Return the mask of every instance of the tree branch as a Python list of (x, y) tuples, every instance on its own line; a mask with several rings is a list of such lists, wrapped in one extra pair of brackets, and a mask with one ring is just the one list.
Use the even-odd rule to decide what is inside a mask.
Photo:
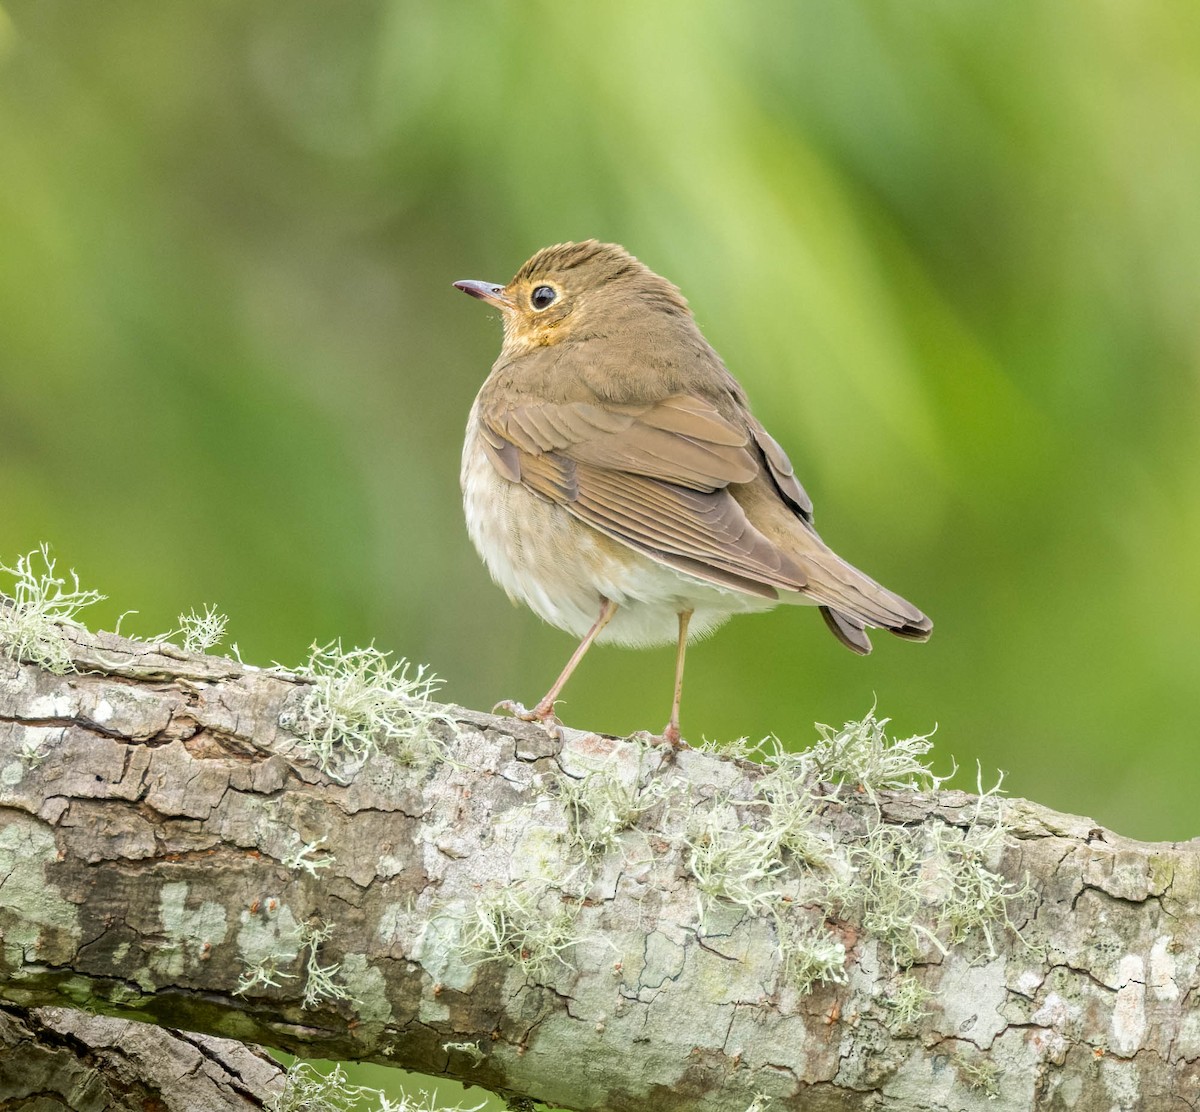
[[(0, 996), (9, 1006), (0, 1039), (33, 1045), (56, 1004), (309, 1056), (379, 1061), (577, 1110), (1181, 1108), (1200, 1100), (1200, 1028), (1193, 1005), (1200, 948), (1198, 844), (1140, 844), (1024, 801), (950, 791), (895, 790), (898, 783), (928, 783), (919, 739), (891, 742), (873, 719), (827, 736), (807, 757), (769, 753), (766, 763), (567, 730), (561, 743), (532, 725), (433, 703), (362, 658), (303, 676), (67, 628), (67, 674), (0, 656)], [(105, 1031), (78, 1017), (54, 1049), (104, 1045)], [(13, 1076), (0, 1070), (0, 1103), (15, 1096)]]
[(44, 1007), (25, 1011), (13, 1008), (0, 1009), (0, 1101), (5, 1108), (35, 1107), (48, 1111), (80, 1109), (181, 1112), (233, 1112), (262, 1109), (264, 1100), (284, 1090), (284, 1069), (260, 1051), (237, 1042), (194, 1033), (175, 1032), (132, 1021), (87, 1014), (67, 1008)]

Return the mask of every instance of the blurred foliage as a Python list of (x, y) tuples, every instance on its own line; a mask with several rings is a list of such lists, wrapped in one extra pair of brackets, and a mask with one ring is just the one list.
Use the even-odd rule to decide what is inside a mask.
[[(927, 647), (878, 638), (875, 656), (856, 660), (806, 611), (740, 619), (692, 652), (683, 708), (686, 735), (813, 740), (810, 723), (860, 717), (873, 701), (905, 731), (933, 726), (943, 758), (1009, 769), (1008, 789), (1144, 838), (1196, 836), (1195, 726), (1200, 630), (1200, 9), (1192, 2), (928, 0), (705, 3), (304, 2), (0, 0), (0, 557), (9, 562), (44, 539), (112, 600), (101, 621), (134, 606), (143, 632), (172, 627), (179, 611), (216, 600), (248, 660), (299, 662), (311, 641), (376, 642), (433, 665), (464, 704), (538, 698), (572, 649), (568, 638), (509, 606), (470, 548), (461, 521), (456, 469), (466, 411), (500, 344), (497, 321), (449, 286), (464, 276), (504, 281), (538, 246), (588, 235), (621, 242), (679, 285), (814, 496), (823, 533), (845, 556), (929, 610), (938, 628)], [(673, 655), (598, 650), (569, 686), (569, 721), (614, 732), (661, 726), (668, 710)]]
[[(112, 599), (103, 621), (132, 606), (145, 632), (171, 627), (181, 609), (218, 601), (246, 658), (298, 662), (312, 639), (376, 642), (433, 665), (464, 704), (540, 696), (572, 647), (492, 587), (463, 530), (456, 473), (465, 413), (500, 344), (495, 318), (449, 286), (460, 277), (504, 280), (540, 245), (589, 235), (621, 242), (679, 285), (813, 495), (822, 532), (841, 553), (928, 610), (938, 629), (927, 647), (879, 638), (872, 658), (852, 658), (808, 611), (741, 618), (690, 654), (684, 734), (812, 741), (811, 723), (862, 716), (873, 700), (905, 730), (939, 726), (939, 752), (1010, 771), (1009, 789), (1144, 838), (1196, 835), (1195, 725), (1200, 631), (1200, 9), (1192, 2), (912, 2), (506, 4), (499, 0), (355, 3), (0, 0), (0, 557), (10, 560), (44, 540)], [(568, 688), (570, 722), (617, 732), (662, 725), (669, 705), (672, 655), (598, 649)]]

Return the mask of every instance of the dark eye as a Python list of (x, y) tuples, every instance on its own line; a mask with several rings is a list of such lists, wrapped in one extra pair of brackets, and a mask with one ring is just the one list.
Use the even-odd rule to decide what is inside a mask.
[(535, 310), (542, 310), (550, 306), (557, 299), (557, 294), (555, 290), (548, 286), (542, 285), (533, 289), (531, 296), (531, 304)]

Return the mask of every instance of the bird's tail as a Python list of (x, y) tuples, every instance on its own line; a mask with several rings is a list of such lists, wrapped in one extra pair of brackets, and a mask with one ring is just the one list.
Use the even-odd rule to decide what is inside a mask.
[(817, 602), (828, 627), (841, 642), (853, 651), (862, 655), (869, 653), (872, 647), (866, 631), (867, 627), (884, 629), (902, 638), (917, 641), (927, 641), (932, 631), (932, 621), (916, 607), (826, 549), (818, 554), (807, 554), (804, 563), (808, 581), (801, 593), (807, 601)]

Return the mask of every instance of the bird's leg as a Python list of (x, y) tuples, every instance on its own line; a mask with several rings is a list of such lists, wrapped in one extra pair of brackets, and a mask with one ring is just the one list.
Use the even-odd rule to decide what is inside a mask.
[(548, 692), (533, 709), (528, 710), (520, 704), (508, 699), (497, 704), (494, 710), (504, 710), (524, 721), (539, 722), (553, 729), (558, 724), (554, 712), (554, 705), (567, 681), (596, 638), (609, 622), (617, 609), (617, 604), (606, 598), (602, 598), (599, 616), (580, 643)]
[(693, 611), (680, 611), (678, 615), (679, 628), (674, 695), (670, 720), (663, 732), (663, 741), (673, 748), (680, 748), (681, 738), (679, 726), (679, 718), (688, 626)]

